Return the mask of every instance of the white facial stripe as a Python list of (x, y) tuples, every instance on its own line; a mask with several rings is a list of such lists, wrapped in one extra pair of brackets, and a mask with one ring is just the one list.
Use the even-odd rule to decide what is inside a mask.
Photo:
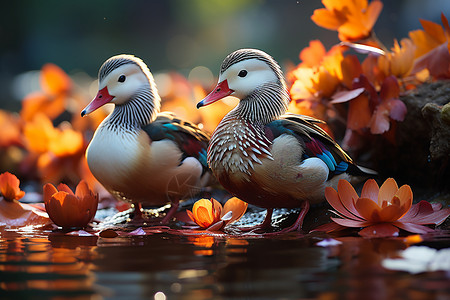
[[(133, 64), (127, 64), (122, 66), (121, 66), (114, 70), (104, 78), (103, 82), (101, 82), (99, 88), (104, 88), (106, 85), (110, 94), (115, 97), (112, 102), (116, 104), (122, 104), (129, 100), (132, 96), (136, 94), (144, 85), (148, 85), (148, 79), (142, 71), (137, 65)], [(121, 75), (125, 75), (125, 82), (119, 82), (118, 80)]]
[[(264, 62), (257, 59), (248, 59), (235, 64), (230, 67), (223, 73), (219, 76), (219, 83), (227, 79), (229, 88), (235, 91), (232, 95), (241, 99), (244, 98), (255, 90), (260, 86), (267, 83), (275, 83), (279, 80), (273, 70)], [(238, 76), (239, 72), (246, 69), (247, 73), (245, 77)]]

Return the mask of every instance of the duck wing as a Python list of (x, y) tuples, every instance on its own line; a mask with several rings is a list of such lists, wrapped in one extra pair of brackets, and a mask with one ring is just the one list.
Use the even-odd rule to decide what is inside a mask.
[(168, 112), (158, 113), (157, 118), (151, 123), (142, 128), (149, 136), (152, 141), (157, 141), (165, 139), (168, 139), (172, 141), (178, 146), (182, 153), (182, 161), (188, 157), (195, 157), (202, 165), (204, 173), (209, 169), (207, 162), (207, 149), (210, 137), (210, 136), (194, 124), (188, 121), (182, 120), (174, 115), (173, 113)]
[(295, 137), (301, 145), (303, 149), (302, 159), (304, 160), (312, 157), (316, 157), (322, 160), (327, 166), (330, 172), (329, 177), (347, 172), (353, 175), (367, 175), (358, 167), (354, 163), (350, 157), (322, 128), (317, 125), (324, 122), (312, 117), (288, 113), (283, 115), (278, 119), (271, 122), (264, 126), (264, 130), (267, 138), (272, 141), (276, 138), (283, 134), (291, 135)]

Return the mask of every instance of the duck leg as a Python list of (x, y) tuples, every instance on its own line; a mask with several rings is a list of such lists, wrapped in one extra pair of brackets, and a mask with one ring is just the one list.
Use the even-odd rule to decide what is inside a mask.
[(167, 225), (173, 218), (173, 217), (177, 211), (179, 206), (179, 199), (175, 200), (172, 200), (170, 209), (169, 210), (166, 215), (161, 221), (160, 223), (164, 225)]
[(263, 222), (260, 224), (253, 226), (249, 227), (239, 228), (241, 231), (248, 232), (258, 231), (261, 230), (266, 231), (271, 228), (272, 228), (271, 222), (272, 218), (273, 210), (272, 208), (268, 208)]
[(294, 224), (277, 232), (269, 233), (268, 234), (270, 235), (281, 234), (296, 231), (301, 231), (304, 219), (310, 207), (310, 203), (307, 201), (303, 201), (301, 207), (302, 208), (297, 219)]
[(141, 226), (146, 224), (149, 220), (148, 220), (143, 212), (142, 204), (139, 202), (137, 202), (132, 204), (134, 208), (134, 210), (133, 214), (131, 218), (132, 219), (127, 222), (128, 225), (137, 226)]

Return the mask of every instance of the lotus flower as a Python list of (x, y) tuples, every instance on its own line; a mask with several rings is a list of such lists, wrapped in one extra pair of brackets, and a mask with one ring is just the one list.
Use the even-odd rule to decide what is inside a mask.
[(7, 201), (19, 200), (20, 199), (25, 195), (25, 192), (21, 190), (19, 186), (20, 182), (18, 178), (14, 175), (8, 172), (7, 172), (0, 174), (0, 195), (4, 197), (2, 198)]
[(187, 213), (191, 220), (195, 222), (199, 226), (204, 229), (212, 231), (217, 231), (223, 229), (225, 226), (238, 220), (243, 216), (247, 208), (248, 204), (237, 198), (233, 197), (227, 201), (223, 207), (218, 201), (212, 198), (210, 199), (201, 199), (194, 203), (192, 211), (187, 210)]
[(48, 183), (44, 186), (44, 201), (47, 212), (52, 220), (55, 224), (64, 228), (71, 227), (85, 227), (93, 218), (96, 212), (98, 204), (98, 195), (93, 193), (93, 192), (85, 181), (82, 179), (76, 188), (75, 195), (67, 185), (60, 183), (56, 189), (52, 184)]
[(367, 180), (364, 185), (360, 197), (356, 192), (352, 186), (347, 180), (339, 180), (337, 191), (331, 187), (325, 188), (325, 197), (330, 204), (336, 211), (335, 213), (341, 217), (331, 217), (336, 224), (325, 224), (313, 231), (333, 231), (342, 229), (346, 227), (365, 227), (358, 233), (362, 236), (367, 237), (375, 237), (398, 236), (399, 232), (399, 228), (410, 232), (422, 234), (433, 231), (433, 229), (422, 225), (427, 224), (431, 224), (440, 225), (450, 214), (450, 208), (440, 210), (441, 205), (437, 204), (431, 204), (426, 201), (422, 201), (412, 206), (413, 194), (410, 186), (404, 185), (398, 188), (396, 181), (390, 177), (380, 186), (372, 179)]

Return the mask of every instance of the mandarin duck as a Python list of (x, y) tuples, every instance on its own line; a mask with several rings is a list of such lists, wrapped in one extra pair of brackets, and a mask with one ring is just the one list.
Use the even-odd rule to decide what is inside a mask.
[(142, 60), (131, 55), (116, 55), (103, 62), (98, 74), (99, 90), (96, 96), (81, 112), (82, 116), (89, 114), (108, 103), (114, 104), (114, 109), (97, 128), (86, 151), (86, 156), (89, 168), (96, 179), (117, 199), (135, 203), (135, 213), (134, 220), (142, 219), (141, 205), (162, 206), (170, 202), (172, 206), (162, 222), (167, 223), (176, 211), (181, 199), (192, 196), (207, 185), (211, 176), (205, 159), (209, 136), (192, 123), (181, 120), (171, 113), (159, 113), (161, 100), (150, 70)]
[(311, 117), (286, 113), (290, 99), (284, 77), (279, 65), (274, 59), (263, 51), (251, 49), (242, 49), (229, 54), (222, 63), (219, 76), (219, 82), (212, 92), (197, 104), (198, 109), (230, 95), (236, 97), (240, 100), (238, 105), (225, 116), (212, 134), (207, 153), (208, 163), (214, 175), (226, 190), (248, 203), (267, 209), (267, 213), (263, 223), (254, 227), (265, 228), (270, 227), (273, 208), (303, 208), (293, 226), (281, 230), (285, 232), (300, 230), (305, 216), (311, 204), (324, 201), (324, 189), (328, 186), (336, 187), (339, 179), (350, 179), (366, 173), (355, 165), (352, 160), (334, 140), (318, 125), (321, 121)]

